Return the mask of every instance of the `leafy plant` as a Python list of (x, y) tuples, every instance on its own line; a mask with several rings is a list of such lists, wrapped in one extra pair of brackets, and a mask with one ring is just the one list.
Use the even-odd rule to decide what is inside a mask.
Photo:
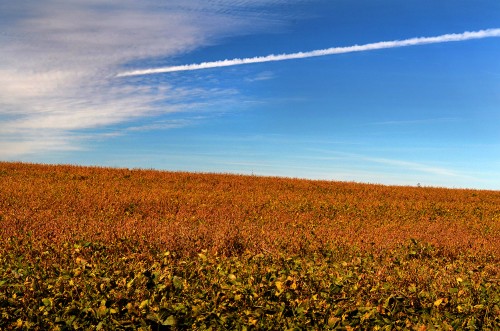
[(491, 191), (453, 190), (423, 187), (399, 187), (264, 177), (159, 172), (139, 170), (38, 165), (0, 162), (1, 185), (0, 192), (0, 330), (102, 330), (113, 329), (158, 330), (336, 329), (340, 330), (445, 329), (500, 329), (500, 223), (500, 192)]

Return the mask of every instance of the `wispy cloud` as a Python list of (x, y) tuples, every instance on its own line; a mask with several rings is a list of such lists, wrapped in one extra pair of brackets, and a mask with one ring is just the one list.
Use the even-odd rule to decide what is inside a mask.
[(426, 125), (438, 123), (446, 123), (462, 121), (463, 119), (458, 118), (454, 117), (445, 117), (441, 118), (418, 119), (408, 120), (395, 120), (367, 123), (367, 125), (383, 126), (398, 125)]
[(328, 155), (321, 157), (324, 159), (331, 158), (335, 160), (342, 158), (348, 160), (361, 161), (365, 163), (372, 163), (381, 164), (398, 168), (402, 170), (415, 172), (426, 173), (434, 175), (454, 177), (463, 177), (464, 175), (454, 170), (447, 168), (421, 163), (391, 158), (375, 157), (360, 154), (326, 150), (312, 150), (318, 153), (322, 153)]
[(129, 132), (135, 132), (148, 131), (161, 130), (182, 128), (188, 126), (192, 125), (198, 122), (204, 118), (202, 116), (198, 116), (194, 118), (189, 118), (165, 120), (156, 121), (152, 123), (127, 127), (123, 129), (115, 131), (114, 134), (117, 135), (123, 134)]
[(245, 58), (239, 58), (193, 64), (136, 70), (119, 73), (116, 77), (122, 77), (144, 75), (184, 71), (198, 70), (212, 68), (233, 66), (258, 63), (289, 60), (340, 54), (355, 52), (361, 52), (384, 49), (440, 43), (453, 42), (494, 37), (500, 37), (500, 29), (489, 29), (485, 30), (448, 34), (431, 37), (419, 37), (402, 40), (384, 41), (360, 45), (356, 45), (344, 47), (335, 47), (324, 49), (295, 53), (261, 56)]
[(15, 2), (0, 1), (0, 129), (0, 158), (5, 159), (29, 153), (78, 149), (87, 136), (82, 131), (100, 129), (146, 117), (163, 117), (173, 112), (194, 111), (197, 106), (204, 106), (223, 95), (236, 97), (233, 91), (222, 91), (182, 88), (171, 83), (144, 79), (138, 80), (118, 81), (114, 78), (117, 69), (140, 60), (162, 57), (167, 58), (215, 43), (221, 38), (279, 25), (280, 21), (259, 11), (263, 6), (281, 4), (284, 0), (237, 1), (217, 0), (208, 2), (201, 0), (189, 0), (177, 3), (161, 3), (154, 1), (111, 0), (106, 2), (77, 0), (65, 2), (54, 0), (34, 1), (20, 0)]
[(269, 71), (263, 71), (265, 72), (261, 72), (256, 75), (251, 77), (247, 77), (245, 80), (249, 82), (263, 81), (268, 80), (275, 78), (275, 74), (273, 72)]
[(365, 157), (357, 156), (365, 161), (378, 163), (387, 165), (394, 166), (410, 170), (415, 171), (433, 174), (436, 175), (445, 176), (458, 177), (461, 175), (456, 172), (452, 170), (446, 168), (438, 167), (420, 163), (391, 159), (383, 158)]

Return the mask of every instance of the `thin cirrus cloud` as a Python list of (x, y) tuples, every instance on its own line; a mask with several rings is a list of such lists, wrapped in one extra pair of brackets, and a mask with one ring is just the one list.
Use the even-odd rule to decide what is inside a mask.
[(183, 71), (188, 71), (231, 66), (278, 61), (316, 57), (356, 52), (361, 52), (384, 49), (431, 44), (462, 41), (495, 37), (500, 37), (500, 29), (486, 29), (488, 30), (470, 31), (459, 33), (448, 34), (431, 37), (419, 37), (402, 40), (384, 41), (360, 45), (356, 45), (344, 47), (335, 47), (305, 52), (299, 52), (295, 53), (261, 56), (245, 58), (228, 59), (219, 61), (205, 62), (197, 64), (193, 64), (136, 70), (119, 73), (116, 77), (123, 77), (165, 73)]
[(141, 80), (140, 85), (135, 82), (117, 81), (114, 77), (117, 70), (125, 64), (157, 57), (170, 57), (212, 44), (225, 37), (249, 33), (283, 24), (276, 16), (270, 17), (257, 9), (267, 6), (280, 5), (284, 0), (237, 1), (219, 0), (208, 2), (201, 0), (188, 0), (181, 3), (160, 3), (153, 1), (112, 0), (107, 2), (78, 0), (63, 2), (56, 0), (33, 1), (21, 0), (17, 1), (0, 1), (0, 87), (0, 159), (11, 159), (48, 152), (82, 149), (93, 135), (85, 132), (111, 128), (118, 125), (136, 127), (132, 122), (138, 119), (148, 128), (168, 127), (163, 122), (172, 112), (196, 111), (196, 104), (217, 102), (221, 95), (237, 97), (232, 91), (195, 90), (165, 82)]

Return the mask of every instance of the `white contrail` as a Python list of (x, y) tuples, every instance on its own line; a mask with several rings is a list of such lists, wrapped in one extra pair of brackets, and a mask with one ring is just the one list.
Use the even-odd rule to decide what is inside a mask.
[(355, 52), (359, 52), (375, 50), (410, 46), (458, 41), (462, 41), (474, 39), (479, 39), (491, 37), (500, 37), (500, 29), (487, 29), (477, 31), (449, 34), (432, 37), (420, 37), (402, 40), (387, 41), (343, 47), (334, 47), (325, 49), (294, 53), (262, 56), (247, 58), (228, 59), (219, 61), (201, 63), (139, 70), (129, 71), (118, 74), (117, 77), (134, 76), (172, 72), (197, 70), (211, 68), (233, 66), (247, 64), (297, 59)]

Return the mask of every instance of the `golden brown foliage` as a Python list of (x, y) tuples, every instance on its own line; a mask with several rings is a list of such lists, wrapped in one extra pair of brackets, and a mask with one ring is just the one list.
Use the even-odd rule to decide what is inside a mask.
[(360, 250), (374, 252), (392, 249), (413, 239), (430, 244), (451, 256), (466, 252), (472, 256), (500, 256), (500, 192), (420, 187), (396, 187), (353, 183), (217, 174), (202, 174), (88, 167), (39, 165), (16, 163), (0, 163), (0, 238), (14, 237), (31, 241), (38, 245), (82, 241), (110, 243), (129, 240), (137, 248), (166, 250), (191, 255), (203, 250), (224, 255), (238, 255), (246, 251), (257, 253), (295, 253), (319, 251), (338, 245), (353, 246)]
[(49, 330), (178, 330), (319, 329), (352, 330), (424, 330), (443, 329), (498, 330), (500, 326), (500, 192), (413, 187), (403, 187), (263, 177), (66, 166), (0, 163), (0, 329)]

